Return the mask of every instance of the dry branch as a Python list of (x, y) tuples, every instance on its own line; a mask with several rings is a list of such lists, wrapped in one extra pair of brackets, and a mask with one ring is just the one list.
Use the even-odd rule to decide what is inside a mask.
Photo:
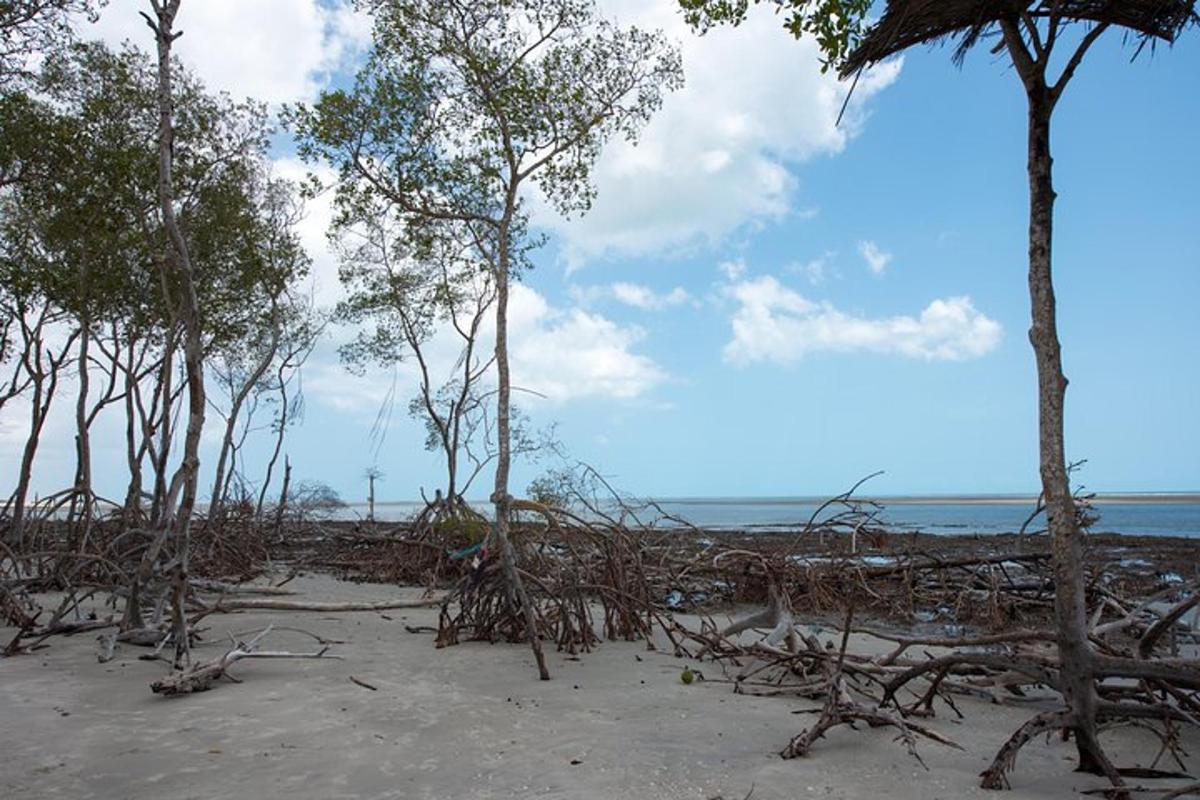
[(269, 626), (248, 642), (238, 642), (219, 659), (172, 672), (151, 684), (151, 690), (158, 695), (171, 696), (206, 691), (212, 687), (213, 682), (223, 677), (229, 677), (228, 670), (233, 664), (245, 659), (303, 659), (340, 658), (340, 656), (328, 654), (328, 645), (313, 653), (294, 653), (282, 651), (258, 651), (258, 645), (273, 628)]

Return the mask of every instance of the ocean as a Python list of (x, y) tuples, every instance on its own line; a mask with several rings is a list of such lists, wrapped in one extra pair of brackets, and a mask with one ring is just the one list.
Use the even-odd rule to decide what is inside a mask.
[[(878, 497), (884, 509), (880, 517), (885, 527), (896, 532), (921, 532), (937, 534), (1016, 533), (1033, 509), (1034, 499), (1011, 496)], [(802, 527), (825, 498), (730, 498), (664, 498), (656, 501), (663, 511), (705, 529), (738, 529), (772, 531), (794, 530)], [(1200, 537), (1200, 494), (1186, 493), (1108, 495), (1095, 498), (1093, 507), (1099, 518), (1091, 531), (1139, 535)], [(423, 506), (413, 502), (376, 502), (376, 518), (385, 521), (400, 521), (411, 518)], [(349, 504), (338, 517), (349, 519), (365, 518), (367, 512), (366, 503)], [(487, 502), (473, 500), (472, 505), (486, 513)], [(641, 519), (649, 521), (654, 515), (644, 514)]]

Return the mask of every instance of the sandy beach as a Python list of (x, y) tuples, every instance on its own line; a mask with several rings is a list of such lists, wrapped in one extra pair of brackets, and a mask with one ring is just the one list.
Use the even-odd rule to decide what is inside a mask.
[[(222, 682), (209, 692), (165, 700), (149, 692), (149, 683), (166, 672), (166, 664), (137, 660), (146, 649), (121, 645), (111, 663), (97, 663), (94, 634), (55, 638), (33, 655), (0, 660), (0, 753), (0, 796), (18, 798), (461, 798), (745, 798), (753, 787), (753, 798), (964, 798), (997, 796), (978, 788), (978, 776), (1007, 736), (1043, 706), (1036, 702), (1011, 707), (962, 698), (962, 721), (945, 709), (930, 724), (965, 748), (961, 752), (927, 741), (919, 746), (928, 772), (883, 730), (836, 730), (807, 758), (783, 760), (776, 753), (811, 720), (809, 700), (736, 695), (712, 662), (691, 664), (708, 678), (685, 686), (679, 678), (684, 661), (640, 643), (609, 642), (577, 658), (550, 651), (551, 682), (539, 682), (526, 646), (473, 643), (435, 650), (431, 633), (407, 633), (405, 627), (436, 624), (436, 609), (352, 613), (254, 612), (213, 615), (195, 658), (208, 659), (224, 653), (229, 637), (267, 627), (298, 627), (340, 642), (331, 649), (343, 659), (244, 662), (233, 669), (243, 683)], [(1056, 740), (1036, 742), (1022, 751), (1009, 798), (1059, 798), (1106, 785), (1101, 778), (1071, 773), (1075, 748)], [(317, 574), (291, 582), (301, 600), (383, 600), (418, 591), (345, 582)], [(1105, 742), (1122, 765), (1149, 765), (1158, 742), (1130, 728), (1105, 733)], [(312, 638), (280, 629), (270, 636), (271, 649), (312, 650)], [(864, 653), (879, 644), (855, 636), (851, 648)], [(1189, 729), (1184, 747), (1195, 752), (1200, 736)]]

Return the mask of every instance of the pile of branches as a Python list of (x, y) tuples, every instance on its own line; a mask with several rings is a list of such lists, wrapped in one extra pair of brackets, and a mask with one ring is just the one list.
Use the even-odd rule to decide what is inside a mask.
[[(635, 528), (595, 507), (589, 517), (531, 501), (513, 501), (513, 510), (537, 518), (516, 524), (510, 533), (518, 571), (524, 584), (538, 637), (569, 653), (587, 652), (603, 640), (645, 640), (650, 646), (655, 629), (663, 630), (674, 643), (676, 634), (667, 601), (675, 582), (672, 575), (675, 563), (683, 556), (684, 545), (672, 543), (672, 536), (642, 524)], [(456, 644), (463, 639), (518, 642), (527, 639), (527, 623), (523, 609), (504, 572), (499, 555), (484, 545), (471, 561), (470, 569), (442, 604), (436, 641), (439, 647)]]
[[(134, 519), (111, 504), (96, 502), (81, 510), (57, 495), (53, 502), (45, 501), (30, 509), (19, 545), (4, 543), (3, 524), (0, 520), (0, 622), (18, 629), (16, 635), (0, 648), (0, 655), (14, 655), (39, 648), (51, 636), (117, 627), (126, 641), (163, 645), (170, 623), (164, 616), (172, 588), (171, 572), (176, 562), (161, 544), (162, 532), (140, 514)], [(196, 519), (190, 543), (190, 577), (196, 581), (229, 580), (238, 584), (263, 574), (270, 568), (269, 530), (244, 509), (233, 507), (224, 514), (221, 525), (210, 525), (201, 516)], [(103, 597), (112, 612), (104, 617), (82, 610), (86, 602), (98, 596)], [(34, 596), (54, 592), (54, 604), (45, 608)]]
[[(699, 630), (686, 630), (695, 657), (715, 661), (738, 694), (799, 697), (819, 702), (817, 721), (792, 737), (779, 753), (786, 759), (806, 755), (831, 728), (862, 722), (872, 728), (890, 725), (918, 762), (917, 740), (923, 738), (956, 748), (956, 744), (926, 723), (940, 708), (962, 717), (956, 698), (970, 696), (998, 703), (1062, 694), (1055, 631), (1049, 628), (1006, 628), (1001, 632), (948, 635), (897, 634), (853, 624), (852, 602), (842, 624), (840, 652), (823, 645), (797, 622), (792, 611), (796, 596), (785, 588), (784, 578), (765, 560), (759, 562), (768, 584), (768, 607), (720, 629), (709, 619)], [(1118, 770), (1113, 776), (1116, 796), (1126, 791), (1122, 777), (1188, 778), (1187, 756), (1181, 745), (1180, 726), (1200, 724), (1200, 631), (1196, 626), (1200, 597), (1200, 581), (1187, 585), (1177, 585), (1137, 602), (1119, 601), (1109, 593), (1097, 594), (1089, 632), (1093, 646), (1099, 721), (1106, 727), (1134, 725), (1157, 736), (1161, 748), (1150, 767)], [(984, 788), (1006, 788), (1019, 749), (1042, 733), (1064, 730), (1066, 717), (1058, 711), (1036, 715), (1010, 737), (981, 776)], [(852, 633), (889, 644), (884, 652), (858, 656), (846, 648)], [(764, 637), (747, 633), (755, 630), (767, 631)]]
[[(661, 630), (677, 654), (715, 660), (739, 693), (801, 697), (818, 701), (816, 721), (791, 737), (779, 753), (788, 758), (807, 754), (830, 729), (843, 725), (893, 728), (916, 759), (919, 739), (957, 746), (928, 722), (941, 709), (961, 716), (957, 698), (971, 696), (995, 702), (1062, 695), (1064, 685), (1054, 626), (1054, 588), (1045, 537), (1034, 535), (953, 539), (953, 546), (934, 546), (928, 537), (882, 534), (876, 526), (878, 508), (845, 494), (822, 506), (798, 535), (721, 535), (686, 529), (654, 505), (574, 503), (575, 512), (528, 501), (513, 501), (512, 508), (527, 515), (511, 534), (517, 570), (525, 586), (525, 600), (513, 588), (497, 555), (484, 548), (443, 604), (437, 632), (438, 647), (464, 640), (529, 641), (528, 610), (537, 637), (569, 653), (586, 651), (604, 639), (643, 639), (650, 643)], [(1196, 629), (1200, 584), (1152, 567), (1151, 558), (1127, 558), (1126, 544), (1100, 538), (1089, 554), (1092, 662), (1099, 721), (1105, 726), (1134, 725), (1154, 733), (1162, 745), (1153, 766), (1112, 772), (1117, 797), (1128, 790), (1123, 777), (1188, 777), (1179, 726), (1200, 723), (1200, 637)], [(1065, 713), (1038, 714), (1014, 733), (981, 776), (984, 787), (1003, 788), (1020, 748), (1040, 734), (1070, 728)], [(765, 608), (721, 629), (708, 618), (697, 628), (677, 620), (676, 610), (703, 614), (728, 603), (761, 605)], [(796, 622), (793, 608), (803, 608), (810, 621), (841, 617), (841, 649), (822, 644)], [(888, 653), (860, 655), (848, 648), (852, 633), (891, 644)], [(876, 622), (902, 622), (904, 635), (854, 624), (855, 612)], [(1168, 554), (1195, 568), (1195, 545)]]
[[(785, 742), (780, 754), (791, 758), (809, 753), (828, 730), (844, 724), (892, 727), (915, 758), (919, 739), (955, 746), (929, 722), (940, 710), (960, 714), (957, 698), (968, 695), (999, 703), (1032, 695), (1061, 695), (1049, 553), (1043, 535), (952, 537), (886, 534), (877, 505), (845, 493), (820, 506), (798, 533), (702, 532), (651, 503), (624, 501), (592, 472), (593, 489), (553, 503), (510, 500), (509, 555), (497, 546), (490, 523), (463, 504), (431, 507), (413, 523), (398, 526), (310, 521), (281, 530), (230, 509), (219, 526), (197, 521), (192, 539), (192, 573), (184, 593), (188, 631), (209, 614), (238, 609), (377, 610), (417, 603), (306, 604), (277, 598), (238, 599), (239, 585), (286, 558), (293, 573), (304, 567), (323, 567), (358, 579), (444, 587), (435, 642), (440, 648), (471, 640), (532, 643), (538, 656), (543, 640), (570, 654), (587, 652), (604, 640), (668, 641), (675, 654), (714, 661), (738, 693), (798, 697), (816, 701), (816, 720)], [(1200, 721), (1200, 639), (1196, 630), (1200, 601), (1195, 543), (1137, 551), (1135, 539), (1090, 536), (1088, 593), (1096, 695), (1103, 724), (1137, 725), (1158, 735), (1162, 748), (1152, 767), (1128, 775), (1180, 774), (1186, 770), (1179, 727)], [(113, 628), (105, 638), (108, 658), (118, 641), (164, 648), (177, 626), (163, 617), (171, 596), (172, 561), (154, 549), (155, 531), (125, 519), (96, 517), (83, 529), (47, 517), (31, 527), (21, 553), (0, 545), (0, 617), (18, 630), (4, 653), (29, 652), (54, 633)], [(256, 639), (234, 643), (222, 659), (175, 672), (155, 689), (165, 694), (202, 690), (240, 658), (325, 656), (325, 649), (305, 654), (263, 654)], [(1004, 786), (1019, 749), (1040, 733), (1065, 728), (1061, 714), (1038, 714), (1013, 735), (983, 775), (984, 786)], [(793, 609), (804, 609), (807, 622), (840, 625), (841, 646), (824, 645), (798, 624)], [(99, 591), (112, 596), (114, 615), (81, 619), (78, 609)], [(721, 628), (710, 614), (739, 604), (763, 609)], [(852, 635), (890, 643), (888, 652), (863, 655), (849, 647)], [(56, 609), (39, 608), (32, 593), (59, 590)], [(139, 614), (129, 616), (130, 586), (139, 588)], [(904, 634), (889, 633), (887, 622), (902, 624)], [(126, 599), (124, 617), (115, 615), (119, 599)]]

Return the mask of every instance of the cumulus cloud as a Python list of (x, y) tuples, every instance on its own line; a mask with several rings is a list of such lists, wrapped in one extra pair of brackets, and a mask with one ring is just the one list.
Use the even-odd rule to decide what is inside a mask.
[(510, 298), (510, 327), (511, 357), (514, 384), (535, 392), (556, 404), (583, 398), (634, 399), (666, 380), (666, 373), (651, 359), (632, 350), (645, 336), (638, 326), (622, 326), (604, 317), (576, 308), (566, 311), (553, 309), (539, 293), (525, 285), (515, 285)]
[(849, 87), (819, 70), (816, 46), (811, 39), (795, 40), (782, 29), (778, 16), (759, 8), (739, 29), (721, 27), (699, 37), (685, 25), (674, 4), (633, 0), (603, 0), (601, 10), (622, 23), (662, 30), (682, 48), (687, 87), (667, 97), (663, 107), (648, 125), (637, 146), (621, 140), (609, 143), (596, 166), (595, 178), (599, 194), (593, 209), (581, 219), (563, 221), (543, 204), (537, 204), (536, 221), (560, 234), (569, 268), (598, 257), (649, 253), (718, 241), (741, 227), (809, 212), (792, 207), (796, 181), (788, 167), (820, 155), (840, 152), (863, 125), (863, 104), (898, 77), (900, 62), (890, 63), (862, 76), (845, 119), (834, 125)]
[[(374, 368), (361, 375), (352, 374), (341, 364), (333, 348), (321, 348), (314, 352), (304, 367), (303, 384), (306, 398), (339, 412), (357, 415), (367, 422), (382, 413), (386, 414), (389, 407), (396, 413), (406, 413), (409, 396), (400, 393), (399, 369)], [(416, 383), (411, 382), (404, 385), (415, 392)]]
[[(622, 325), (602, 316), (577, 307), (562, 309), (552, 307), (541, 293), (521, 283), (510, 287), (509, 318), (510, 361), (513, 385), (529, 392), (518, 397), (521, 403), (536, 395), (554, 405), (585, 399), (630, 400), (640, 397), (668, 379), (667, 373), (652, 359), (635, 351), (644, 338), (644, 331), (635, 325)], [(336, 410), (374, 415), (391, 403), (403, 410), (418, 384), (417, 366), (409, 360), (389, 369), (374, 369), (364, 376), (352, 376), (338, 362), (331, 348), (314, 354), (306, 371), (305, 391), (313, 399)], [(424, 351), (434, 380), (441, 381), (453, 376), (461, 342), (450, 330), (442, 330), (433, 337)], [(476, 351), (490, 354), (494, 341), (494, 326), (482, 329)], [(339, 331), (344, 340), (353, 332)]]
[(874, 241), (859, 241), (858, 246), (859, 252), (866, 262), (871, 272), (876, 275), (882, 275), (886, 268), (893, 261), (893, 254), (883, 251)]
[(815, 352), (870, 352), (926, 360), (963, 360), (982, 356), (997, 347), (1002, 335), (1001, 325), (977, 310), (967, 296), (934, 299), (916, 316), (907, 315), (873, 318), (846, 313), (827, 303), (816, 303), (780, 283), (774, 276), (761, 276), (730, 285), (725, 291), (738, 305), (731, 318), (732, 336), (723, 351), (725, 361), (740, 365), (758, 362), (791, 363)]
[(658, 292), (644, 285), (627, 282), (618, 282), (607, 285), (598, 285), (585, 287), (575, 286), (571, 287), (571, 295), (577, 302), (585, 305), (601, 300), (610, 300), (645, 311), (658, 311), (695, 301), (691, 294), (682, 287), (676, 287), (666, 292)]
[[(337, 257), (330, 248), (327, 233), (334, 214), (332, 189), (328, 189), (317, 196), (306, 200), (301, 218), (296, 225), (295, 230), (305, 250), (312, 260), (310, 272), (314, 301), (320, 306), (331, 306), (344, 296), (338, 276), (338, 266)], [(279, 177), (298, 184), (304, 182), (309, 174), (314, 174), (326, 186), (331, 185), (336, 177), (335, 171), (327, 166), (312, 167), (294, 158), (280, 158), (273, 162), (275, 174)]]
[[(184, 34), (175, 45), (175, 52), (213, 89), (228, 91), (233, 97), (250, 97), (274, 104), (312, 99), (328, 82), (330, 76), (359, 54), (370, 40), (370, 17), (343, 3), (331, 6), (316, 0), (205, 0), (182, 4), (176, 26)], [(144, 3), (109, 2), (96, 25), (82, 21), (79, 25), (82, 36), (101, 39), (116, 46), (128, 39), (144, 50), (153, 50), (152, 34), (137, 11), (144, 10)]]

